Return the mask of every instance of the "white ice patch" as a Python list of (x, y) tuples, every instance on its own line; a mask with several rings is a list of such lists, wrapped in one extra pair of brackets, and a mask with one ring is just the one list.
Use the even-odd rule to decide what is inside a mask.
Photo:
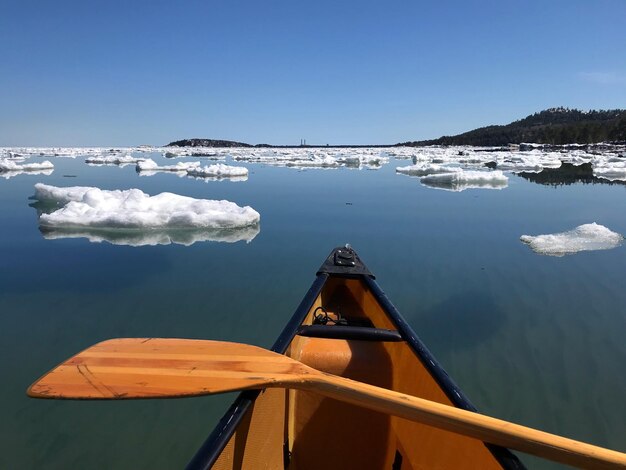
[(501, 171), (474, 171), (469, 170), (465, 171), (460, 171), (438, 174), (427, 175), (421, 178), (421, 183), (427, 186), (439, 189), (458, 192), (468, 189), (502, 189), (508, 186), (508, 177), (504, 175)]
[(143, 175), (153, 175), (158, 172), (171, 172), (176, 173), (180, 176), (185, 174), (196, 178), (219, 179), (227, 178), (238, 181), (247, 181), (248, 169), (244, 167), (226, 165), (220, 163), (203, 167), (200, 162), (179, 162), (174, 165), (161, 166), (149, 158), (136, 164), (136, 170)]
[(230, 148), (197, 147), (168, 147), (162, 151), (165, 158), (196, 157), (201, 157), (212, 160), (224, 160), (230, 151)]
[(240, 177), (248, 177), (248, 169), (244, 167), (226, 165), (217, 163), (219, 164), (202, 167), (195, 167), (187, 169), (187, 173), (189, 176), (202, 177), (227, 178)]
[(135, 229), (142, 230), (165, 229), (229, 229), (257, 225), (261, 215), (249, 206), (241, 207), (232, 202), (226, 201), (196, 199), (169, 193), (162, 193), (152, 197), (137, 189), (107, 191), (90, 187), (74, 187), (62, 188), (37, 183), (35, 198), (44, 201), (55, 201), (66, 205), (50, 214), (42, 213), (39, 219), (41, 227), (75, 229)]
[(336, 168), (342, 165), (334, 158), (330, 156), (315, 156), (314, 158), (308, 159), (301, 159), (291, 160), (286, 162), (286, 166), (290, 167), (301, 168)]
[(443, 165), (436, 164), (418, 163), (418, 164), (400, 167), (396, 167), (396, 172), (412, 176), (424, 176), (433, 174), (450, 173), (460, 171), (462, 170), (460, 168), (443, 166)]
[(606, 227), (595, 223), (591, 223), (578, 226), (572, 230), (560, 233), (534, 236), (522, 235), (519, 239), (530, 246), (532, 250), (539, 254), (551, 256), (562, 256), (583, 251), (604, 250), (614, 248), (620, 245), (624, 238), (621, 234), (612, 231)]
[(384, 164), (388, 163), (389, 158), (385, 156), (379, 155), (359, 154), (361, 155), (349, 155), (336, 157), (336, 161), (340, 164), (352, 167), (359, 167), (364, 166), (372, 168), (380, 167)]
[(507, 152), (496, 158), (497, 166), (497, 170), (510, 171), (515, 173), (524, 172), (530, 172), (539, 173), (545, 168), (559, 168), (562, 164), (560, 154), (552, 152), (542, 152), (534, 150), (529, 152)]
[(137, 162), (136, 169), (139, 172), (147, 171), (154, 172), (173, 172), (186, 173), (188, 170), (193, 169), (200, 167), (201, 163), (199, 162), (179, 162), (174, 165), (169, 165), (161, 166), (151, 159), (145, 159)]
[(613, 163), (607, 162), (600, 166), (593, 167), (593, 172), (594, 176), (605, 179), (611, 181), (626, 181), (626, 162), (622, 161), (621, 162)]
[(128, 154), (126, 155), (101, 155), (86, 157), (85, 162), (89, 164), (106, 165), (119, 165), (134, 164), (144, 159), (135, 158)]
[(46, 161), (39, 163), (19, 163), (14, 160), (10, 159), (6, 159), (2, 158), (4, 159), (0, 159), (0, 172), (37, 172), (54, 169), (54, 165), (50, 161)]

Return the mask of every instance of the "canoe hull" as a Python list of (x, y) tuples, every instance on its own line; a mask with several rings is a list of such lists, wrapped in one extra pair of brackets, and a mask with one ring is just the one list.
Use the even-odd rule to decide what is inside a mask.
[[(247, 469), (313, 469), (380, 468), (413, 469), (447, 468), (518, 469), (524, 468), (517, 458), (507, 450), (483, 442), (414, 422), (347, 404), (309, 392), (277, 389), (268, 389), (261, 392), (245, 392), (237, 399), (190, 463), (188, 469), (211, 468), (222, 470)], [(315, 281), (272, 348), (322, 371), (468, 410), (476, 410), (437, 362), (380, 288), (358, 256), (351, 249), (346, 262), (344, 247), (333, 250), (317, 274)], [(402, 341), (382, 340), (372, 336), (372, 340), (311, 337), (297, 333), (320, 320), (321, 314), (330, 319), (327, 328), (340, 318), (349, 325), (387, 330), (399, 333)]]

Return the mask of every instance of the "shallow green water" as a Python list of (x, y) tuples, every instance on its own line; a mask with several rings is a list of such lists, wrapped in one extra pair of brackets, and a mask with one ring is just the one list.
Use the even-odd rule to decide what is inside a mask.
[[(626, 187), (598, 185), (542, 186), (512, 175), (505, 190), (471, 190), (455, 193), (421, 187), (419, 180), (394, 173), (395, 161), (378, 170), (298, 170), (246, 164), (251, 173), (247, 182), (203, 181), (166, 174), (140, 178), (132, 167), (89, 167), (80, 159), (56, 159), (52, 176), (20, 176), (0, 181), (0, 368), (0, 468), (183, 468), (231, 401), (232, 396), (163, 401), (138, 401), (109, 403), (40, 401), (25, 398), (25, 389), (37, 377), (73, 353), (105, 338), (125, 336), (163, 336), (223, 339), (270, 346), (314, 279), (315, 272), (332, 247), (349, 242), (355, 247), (388, 295), (457, 383), (482, 412), (626, 452), (626, 410), (624, 406), (626, 350), (626, 247), (557, 258), (537, 255), (519, 241), (520, 235), (558, 232), (594, 221), (626, 234)], [(261, 232), (250, 242), (132, 247), (90, 242), (85, 239), (44, 240), (37, 226), (37, 211), (28, 205), (35, 181), (60, 186), (96, 186), (106, 189), (139, 188), (151, 194), (167, 191), (199, 198), (226, 199), (255, 208), (261, 215)], [(534, 459), (527, 462), (534, 468), (553, 468)]]

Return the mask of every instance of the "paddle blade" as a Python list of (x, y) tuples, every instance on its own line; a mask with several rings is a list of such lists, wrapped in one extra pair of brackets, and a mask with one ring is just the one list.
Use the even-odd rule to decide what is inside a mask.
[(285, 356), (255, 346), (226, 342), (202, 340), (155, 338), (123, 338), (110, 340), (94, 345), (59, 365), (32, 385), (27, 392), (29, 396), (39, 398), (72, 399), (115, 399), (184, 397), (214, 394), (247, 389), (284, 385), (304, 374), (308, 374), (307, 367)]

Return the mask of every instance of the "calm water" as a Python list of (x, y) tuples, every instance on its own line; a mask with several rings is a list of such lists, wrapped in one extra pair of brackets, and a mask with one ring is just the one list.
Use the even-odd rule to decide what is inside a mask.
[[(89, 167), (81, 160), (56, 158), (52, 176), (22, 175), (0, 182), (0, 368), (0, 468), (78, 468), (167, 469), (184, 467), (231, 401), (233, 395), (179, 400), (114, 402), (60, 402), (28, 399), (24, 391), (34, 379), (73, 353), (105, 338), (127, 336), (162, 336), (222, 339), (270, 346), (314, 279), (315, 272), (332, 247), (349, 242), (356, 248), (389, 296), (458, 384), (482, 412), (626, 452), (626, 372), (626, 247), (557, 258), (537, 255), (519, 241), (520, 235), (559, 232), (593, 221), (626, 234), (626, 186), (572, 184), (556, 188), (532, 183), (512, 174), (505, 190), (471, 190), (455, 193), (423, 187), (417, 179), (395, 174), (395, 160), (379, 170), (299, 170), (245, 164), (251, 171), (248, 182), (202, 181), (165, 174), (140, 178), (132, 167)], [(139, 188), (151, 194), (169, 191), (198, 198), (226, 199), (255, 208), (261, 215), (261, 232), (249, 243), (200, 242), (189, 246), (178, 245), (134, 247), (90, 242), (85, 239), (44, 240), (37, 226), (37, 211), (29, 206), (34, 184), (39, 181), (58, 186), (96, 186), (106, 189)], [(524, 459), (533, 468), (557, 468), (534, 459)]]

